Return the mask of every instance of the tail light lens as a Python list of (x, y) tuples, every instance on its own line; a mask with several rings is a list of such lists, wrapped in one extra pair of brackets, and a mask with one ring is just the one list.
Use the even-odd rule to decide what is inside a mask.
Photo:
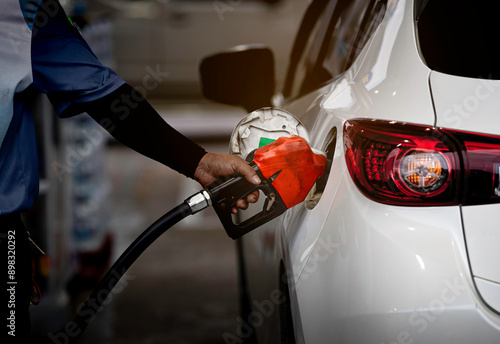
[(442, 153), (425, 150), (411, 150), (402, 157), (399, 169), (404, 185), (411, 192), (422, 195), (432, 195), (434, 191), (439, 192), (444, 191), (444, 187), (448, 180), (450, 167)]
[(500, 203), (500, 137), (494, 136), (391, 121), (358, 119), (346, 121), (344, 128), (344, 140), (346, 160), (350, 175), (361, 192), (367, 197), (378, 202), (396, 205), (428, 206), (433, 205), (468, 205), (494, 203)]
[(459, 159), (454, 142), (444, 133), (430, 127), (377, 120), (350, 120), (344, 124), (344, 141), (347, 165), (352, 178), (360, 190), (369, 198), (382, 203), (402, 205), (447, 205), (456, 204), (458, 200)]

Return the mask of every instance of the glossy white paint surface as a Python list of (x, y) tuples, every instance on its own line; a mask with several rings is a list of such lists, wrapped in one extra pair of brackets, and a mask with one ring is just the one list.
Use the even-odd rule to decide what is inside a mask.
[(474, 279), (476, 286), (485, 302), (494, 309), (498, 311), (500, 310), (500, 284), (490, 281), (476, 277)]
[(466, 206), (462, 207), (464, 226), (472, 271), (475, 276), (500, 283), (500, 270), (499, 265), (494, 263), (500, 262), (500, 232), (498, 222), (500, 211), (500, 204), (492, 204), (494, 205)]
[(471, 267), (473, 275), (487, 281), (494, 282), (490, 284), (480, 282), (476, 283), (477, 287), (485, 301), (499, 312), (500, 310), (500, 272), (498, 262), (500, 262), (500, 232), (498, 224), (500, 209), (500, 204), (491, 204), (493, 205), (469, 206), (465, 206), (462, 208), (464, 228)]
[(428, 87), (429, 70), (421, 60), (418, 53), (412, 19), (413, 7), (413, 2), (399, 0), (391, 15), (386, 15), (379, 28), (349, 71), (345, 76), (348, 85), (340, 92), (332, 92), (325, 100), (322, 106), (327, 109), (334, 109), (338, 113), (342, 113), (347, 117), (363, 117), (402, 121), (433, 125), (435, 119)]
[(459, 77), (436, 72), (432, 72), (430, 79), (432, 93), (434, 98), (437, 116), (437, 126), (453, 129), (457, 129), (469, 131), (500, 135), (500, 117), (499, 113), (500, 105), (500, 81), (496, 80), (473, 79), (471, 78)]

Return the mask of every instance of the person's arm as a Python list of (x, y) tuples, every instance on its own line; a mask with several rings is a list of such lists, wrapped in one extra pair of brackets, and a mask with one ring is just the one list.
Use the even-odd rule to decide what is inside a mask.
[(156, 111), (137, 91), (126, 83), (113, 92), (95, 101), (79, 104), (71, 110), (79, 112), (86, 112), (115, 138), (120, 142), (138, 152), (163, 164), (193, 179), (196, 168), (202, 158), (207, 152), (201, 147), (181, 134), (164, 121)]
[[(239, 173), (243, 175), (252, 183), (259, 184), (260, 180), (255, 172), (243, 159), (232, 155), (208, 153), (201, 147), (171, 127), (139, 93), (128, 84), (124, 84), (113, 92), (95, 101), (79, 104), (75, 104), (67, 111), (86, 112), (115, 138), (120, 142), (138, 152), (163, 164), (185, 175), (198, 181), (202, 186), (206, 186), (214, 182), (218, 177)], [(238, 203), (238, 207), (245, 210), (248, 206), (247, 202), (256, 202), (259, 195), (255, 193), (248, 196), (246, 201), (241, 199)]]

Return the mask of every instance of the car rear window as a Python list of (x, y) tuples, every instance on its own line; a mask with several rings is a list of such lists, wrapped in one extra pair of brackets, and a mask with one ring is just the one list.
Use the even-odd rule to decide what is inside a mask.
[(500, 34), (500, 26), (498, 22), (497, 1), (445, 0), (417, 0), (416, 14), (418, 39), (422, 56), (429, 68), (443, 73), (473, 78), (494, 79), (500, 79), (500, 50), (497, 45)]

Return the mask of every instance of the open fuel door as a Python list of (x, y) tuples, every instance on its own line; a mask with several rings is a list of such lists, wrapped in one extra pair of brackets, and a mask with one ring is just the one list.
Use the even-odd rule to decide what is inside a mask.
[[(275, 192), (270, 192), (264, 188), (260, 188), (261, 196), (258, 203), (251, 206), (248, 210), (240, 212), (232, 217), (231, 222), (225, 225), (229, 228), (241, 227), (237, 232), (245, 232), (245, 223), (251, 222), (268, 212), (267, 208), (274, 203), (285, 205), (280, 214), (287, 209), (303, 201), (318, 178), (323, 175), (326, 164), (326, 158), (324, 154), (311, 149), (308, 143), (308, 134), (302, 123), (290, 113), (281, 109), (268, 107), (257, 110), (249, 114), (241, 120), (234, 130), (230, 140), (230, 153), (237, 155), (250, 162), (256, 162), (259, 167), (259, 171), (265, 179), (271, 181)], [(285, 150), (274, 146), (279, 145), (284, 138), (290, 141)], [(267, 147), (277, 153), (266, 152)], [(300, 202), (292, 200), (296, 196), (300, 198)], [(281, 147), (286, 148), (282, 143)], [(262, 166), (258, 164), (262, 161)], [(292, 195), (291, 199), (288, 195)]]

